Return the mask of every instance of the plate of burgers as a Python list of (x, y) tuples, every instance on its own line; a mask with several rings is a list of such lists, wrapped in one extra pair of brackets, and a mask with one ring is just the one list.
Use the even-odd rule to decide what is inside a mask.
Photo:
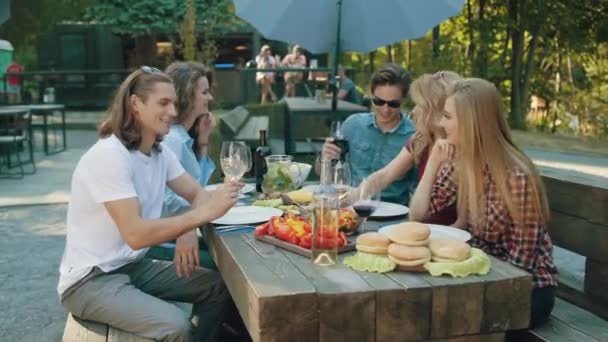
[[(387, 235), (394, 229), (398, 227), (406, 227), (413, 232), (408, 234), (415, 234), (415, 232), (422, 230), (430, 229), (430, 237), (428, 237), (432, 239), (441, 238), (451, 238), (461, 240), (466, 242), (471, 239), (471, 234), (465, 230), (453, 227), (433, 224), (425, 224), (417, 222), (403, 222), (403, 223), (388, 225), (380, 228), (377, 232)], [(428, 228), (420, 228), (423, 226)], [(405, 233), (406, 235), (409, 233)]]

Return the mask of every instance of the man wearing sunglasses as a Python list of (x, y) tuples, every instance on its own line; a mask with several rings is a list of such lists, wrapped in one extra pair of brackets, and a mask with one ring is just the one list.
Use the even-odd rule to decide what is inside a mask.
[[(372, 112), (353, 114), (342, 124), (342, 134), (349, 144), (350, 163), (353, 180), (360, 180), (387, 165), (401, 150), (405, 144), (415, 131), (414, 123), (401, 111), (401, 106), (408, 93), (410, 81), (409, 74), (402, 68), (395, 64), (390, 63), (383, 66), (372, 75), (370, 82), (370, 90), (372, 97)], [(415, 170), (410, 170), (407, 174), (393, 183), (382, 192), (382, 200), (401, 204), (408, 203), (410, 191), (415, 187), (417, 182)], [(330, 136), (324, 144), (322, 151), (322, 158), (338, 159), (340, 155), (340, 149)]]

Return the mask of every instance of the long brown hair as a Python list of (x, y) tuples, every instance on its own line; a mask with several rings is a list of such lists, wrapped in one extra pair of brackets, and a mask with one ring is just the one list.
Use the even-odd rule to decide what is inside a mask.
[(133, 72), (122, 82), (115, 95), (112, 103), (108, 110), (106, 118), (99, 124), (98, 131), (99, 137), (105, 138), (113, 134), (124, 144), (127, 149), (132, 150), (138, 148), (142, 139), (141, 132), (141, 128), (135, 116), (135, 112), (129, 100), (130, 96), (135, 94), (140, 97), (143, 102), (146, 102), (149, 94), (156, 83), (173, 83), (171, 79), (164, 73), (157, 69), (148, 67), (142, 67)]
[(543, 184), (537, 171), (530, 159), (514, 144), (507, 124), (503, 114), (501, 97), (493, 83), (481, 79), (471, 78), (455, 82), (448, 89), (448, 98), (453, 98), (457, 119), (457, 129), (459, 140), (459, 158), (456, 174), (458, 185), (458, 194), (457, 203), (459, 215), (469, 213), (476, 227), (485, 225), (486, 199), (484, 181), (488, 175), (495, 184), (498, 195), (505, 205), (514, 223), (523, 224), (524, 214), (514, 205), (514, 195), (509, 186), (509, 178), (517, 169), (527, 176), (532, 196), (530, 198), (537, 217), (545, 223), (549, 220), (549, 208)]
[(176, 123), (183, 123), (187, 117), (187, 114), (192, 110), (195, 88), (196, 84), (201, 77), (206, 77), (209, 83), (209, 87), (211, 88), (213, 79), (211, 70), (201, 63), (193, 62), (174, 62), (167, 67), (165, 71), (172, 79), (175, 87), (177, 98), (176, 108), (177, 112)]
[(420, 109), (423, 113), (417, 113), (414, 118), (416, 130), (412, 138), (411, 146), (412, 154), (416, 163), (419, 163), (422, 154), (426, 150), (431, 147), (437, 138), (431, 128), (432, 122), (438, 122), (443, 112), (446, 97), (447, 86), (453, 82), (462, 78), (457, 73), (450, 71), (441, 71), (434, 74), (424, 74), (415, 80), (412, 84), (410, 90), (410, 96), (414, 102)]

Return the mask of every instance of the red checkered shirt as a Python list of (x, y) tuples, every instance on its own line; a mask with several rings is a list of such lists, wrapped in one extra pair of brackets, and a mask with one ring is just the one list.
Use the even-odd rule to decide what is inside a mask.
[[(472, 234), (472, 238), (469, 242), (472, 246), (482, 249), (487, 253), (525, 270), (533, 275), (533, 287), (540, 288), (550, 286), (557, 286), (558, 272), (553, 262), (552, 249), (552, 243), (548, 233), (546, 224), (534, 208), (528, 176), (517, 167), (509, 175), (509, 187), (512, 193), (515, 207), (522, 214), (523, 224), (515, 224), (508, 212), (506, 206), (499, 197), (496, 185), (489, 174), (485, 174), (484, 187), (486, 197), (485, 222), (483, 227), (476, 227), (474, 222), (469, 216), (466, 229)], [(431, 214), (438, 212), (456, 202), (458, 186), (453, 175), (455, 167), (454, 162), (446, 163), (440, 168), (432, 189), (430, 206)]]

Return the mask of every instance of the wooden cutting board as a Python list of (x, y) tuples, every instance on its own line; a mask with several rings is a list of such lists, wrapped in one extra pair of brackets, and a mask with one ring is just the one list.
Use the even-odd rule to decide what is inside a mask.
[[(262, 236), (255, 236), (256, 239), (276, 246), (287, 250), (300, 255), (308, 257), (312, 257), (312, 250), (308, 249), (286, 242), (274, 237), (273, 236)], [(348, 244), (338, 249), (338, 253), (343, 253), (355, 250), (356, 244), (354, 241), (349, 240)]]

